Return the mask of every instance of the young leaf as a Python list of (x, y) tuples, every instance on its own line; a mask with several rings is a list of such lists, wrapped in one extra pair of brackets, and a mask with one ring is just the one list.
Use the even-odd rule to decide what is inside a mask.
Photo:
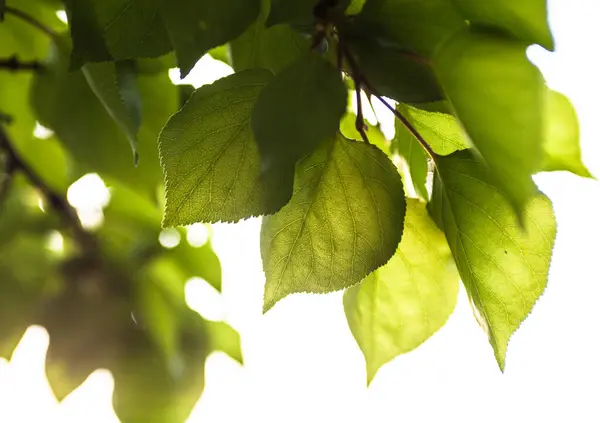
[(395, 137), (391, 144), (392, 152), (402, 157), (405, 163), (399, 167), (400, 174), (402, 175), (405, 187), (411, 182), (416, 195), (425, 200), (429, 200), (429, 194), (426, 188), (426, 182), (428, 171), (428, 161), (427, 154), (412, 134), (401, 124), (397, 124)]
[(356, 25), (362, 32), (381, 37), (393, 42), (400, 48), (429, 58), (438, 46), (452, 34), (466, 26), (465, 22), (456, 9), (451, 0), (368, 0), (361, 13), (356, 17)]
[(554, 41), (547, 20), (547, 0), (453, 0), (457, 7), (468, 21), (472, 23), (496, 28), (505, 31), (513, 36), (530, 44), (539, 44), (549, 50), (554, 50)]
[(265, 178), (261, 171), (260, 157), (250, 125), (251, 114), (257, 98), (263, 89), (274, 77), (268, 70), (254, 69), (236, 73), (195, 91), (184, 107), (170, 119), (160, 135), (159, 146), (166, 184), (166, 205), (163, 226), (187, 225), (197, 222), (237, 221), (248, 217), (273, 213), (282, 207), (291, 197), (291, 182), (284, 184), (280, 180)]
[(310, 41), (286, 24), (277, 25), (267, 28), (265, 22), (269, 11), (268, 0), (264, 2), (259, 17), (242, 35), (231, 42), (231, 52), (233, 68), (237, 71), (259, 67), (266, 68), (277, 74), (298, 59), (309, 50)]
[(318, 55), (310, 53), (293, 64), (277, 75), (262, 91), (255, 105), (251, 121), (252, 127), (261, 155), (263, 172), (272, 173), (279, 168), (281, 172), (287, 171), (292, 172), (296, 161), (314, 151), (320, 143), (335, 136), (341, 119), (346, 109), (347, 90), (338, 71)]
[(432, 211), (437, 223), (442, 225), (464, 285), (479, 315), (480, 323), (488, 335), (500, 368), (504, 369), (506, 351), (509, 339), (532, 309), (534, 304), (545, 289), (556, 232), (556, 225), (551, 204), (547, 197), (539, 193), (529, 201), (523, 213), (523, 230), (515, 217), (503, 191), (498, 188), (485, 165), (468, 149), (449, 156), (436, 158), (437, 176), (434, 185)]
[(139, 92), (136, 86), (135, 71), (129, 62), (103, 62), (86, 64), (82, 69), (83, 73), (92, 89), (109, 114), (125, 133), (129, 141), (134, 155), (137, 160), (137, 135), (141, 122), (141, 101)]
[(449, 248), (443, 234), (433, 223), (426, 210), (425, 203), (412, 199), (407, 201), (406, 217), (403, 236), (396, 253), (388, 263), (371, 274), (360, 284), (349, 289), (344, 295), (344, 307), (350, 328), (366, 359), (368, 384), (372, 381), (380, 367), (398, 355), (408, 352), (419, 346), (443, 326), (454, 309), (457, 298), (459, 277)]
[(544, 137), (542, 161), (540, 170), (545, 171), (553, 171), (566, 170), (583, 177), (591, 177), (591, 175), (581, 159), (581, 151), (579, 143), (579, 125), (576, 113), (568, 98), (561, 94), (554, 91), (549, 90), (547, 95), (545, 137)]
[[(436, 154), (443, 155), (448, 155), (456, 151), (463, 150), (470, 147), (470, 143), (460, 125), (455, 117), (451, 115), (434, 111), (427, 111), (404, 104), (399, 104), (397, 107), (400, 112), (417, 130)], [(397, 132), (408, 133), (410, 134), (406, 128), (400, 124), (396, 124)]]
[(72, 68), (77, 67), (87, 62), (96, 62), (128, 59), (142, 57), (157, 57), (166, 53), (172, 49), (156, 0), (141, 1), (137, 0), (65, 0), (66, 5), (69, 16), (69, 23), (74, 49), (72, 54), (71, 63)]
[(352, 35), (348, 40), (349, 47), (354, 55), (361, 72), (375, 90), (380, 94), (400, 102), (415, 103), (421, 103), (441, 100), (443, 96), (434, 74), (430, 67), (418, 59), (393, 45), (382, 44), (377, 38), (365, 37), (362, 33), (358, 35)]
[(474, 30), (473, 32), (464, 31), (453, 37), (439, 49), (434, 60), (434, 66), (449, 100), (474, 145), (490, 168), (500, 187), (507, 195), (517, 214), (521, 214), (527, 202), (536, 190), (530, 175), (538, 168), (542, 151), (544, 102), (545, 88), (543, 78), (538, 69), (527, 60), (525, 43), (489, 33)]
[(214, 47), (221, 45), (242, 34), (257, 17), (260, 9), (260, 0), (208, 0), (200, 1), (178, 0), (158, 0), (160, 4), (160, 9), (177, 56), (182, 78), (186, 76), (200, 57)]
[(405, 202), (401, 179), (394, 166), (385, 154), (375, 147), (361, 142), (348, 140), (339, 135), (325, 143), (311, 155), (298, 163), (296, 171), (295, 191), (291, 201), (278, 213), (263, 219), (261, 234), (261, 252), (266, 278), (264, 310), (268, 310), (278, 301), (291, 293), (302, 292), (325, 293), (347, 288), (358, 283), (367, 275), (387, 262), (395, 252), (401, 237), (404, 222)]

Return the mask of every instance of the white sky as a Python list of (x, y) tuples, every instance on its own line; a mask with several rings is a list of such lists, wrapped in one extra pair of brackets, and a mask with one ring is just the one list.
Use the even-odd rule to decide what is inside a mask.
[[(214, 245), (222, 260), (224, 272), (224, 306), (227, 319), (242, 332), (245, 362), (244, 368), (222, 354), (212, 354), (207, 364), (207, 389), (188, 422), (260, 421), (266, 423), (285, 421), (408, 422), (415, 423), (445, 421), (465, 423), (478, 422), (600, 422), (600, 354), (598, 300), (600, 293), (600, 270), (597, 265), (600, 254), (600, 183), (564, 173), (538, 175), (535, 180), (554, 202), (559, 228), (548, 289), (510, 343), (505, 374), (499, 372), (486, 337), (475, 322), (463, 292), (456, 310), (445, 327), (417, 350), (396, 359), (381, 370), (369, 389), (365, 388), (364, 362), (346, 324), (340, 294), (322, 296), (298, 295), (286, 298), (265, 316), (260, 315), (264, 282), (258, 248), (259, 220), (251, 220), (235, 225), (214, 225)], [(596, 60), (600, 7), (598, 0), (551, 0), (551, 21), (557, 42), (556, 54), (533, 48), (531, 55), (541, 67), (551, 87), (570, 96), (581, 118), (583, 157), (593, 174), (600, 175), (599, 85), (600, 65)], [(0, 422), (117, 423), (109, 403), (113, 380), (107, 372), (98, 371), (60, 406), (53, 399), (43, 378), (42, 358), (48, 341), (44, 330), (37, 328), (29, 331), (9, 365), (0, 361)], [(197, 67), (191, 79), (196, 85), (212, 81), (214, 71), (208, 58)]]

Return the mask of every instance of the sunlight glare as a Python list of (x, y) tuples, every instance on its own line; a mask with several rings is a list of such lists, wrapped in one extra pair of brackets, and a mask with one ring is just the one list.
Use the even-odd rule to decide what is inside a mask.
[(159, 242), (164, 248), (171, 249), (176, 247), (180, 244), (181, 240), (181, 236), (178, 230), (174, 228), (168, 228), (161, 231), (159, 235)]
[(204, 319), (212, 321), (221, 321), (225, 320), (225, 307), (222, 296), (220, 294), (215, 288), (203, 279), (198, 277), (193, 277), (185, 284), (185, 291), (186, 301), (189, 307), (199, 313)]

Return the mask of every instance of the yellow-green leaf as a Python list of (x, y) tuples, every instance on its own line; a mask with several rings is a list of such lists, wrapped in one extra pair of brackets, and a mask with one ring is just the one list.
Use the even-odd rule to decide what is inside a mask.
[(407, 201), (406, 219), (402, 240), (396, 253), (388, 263), (367, 277), (361, 284), (351, 288), (344, 294), (344, 307), (350, 328), (366, 359), (368, 383), (372, 381), (380, 367), (399, 355), (413, 350), (425, 341), (443, 326), (454, 309), (457, 298), (459, 277), (449, 248), (443, 234), (435, 225), (429, 216), (424, 202), (412, 199)]

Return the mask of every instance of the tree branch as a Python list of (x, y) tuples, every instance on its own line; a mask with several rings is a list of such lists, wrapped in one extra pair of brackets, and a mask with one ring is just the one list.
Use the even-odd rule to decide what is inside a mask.
[(67, 226), (72, 229), (74, 238), (81, 249), (85, 252), (89, 252), (96, 249), (96, 242), (92, 235), (85, 231), (82, 226), (76, 211), (68, 202), (66, 198), (54, 192), (32, 168), (27, 163), (14, 148), (5, 130), (0, 125), (0, 150), (4, 152), (6, 156), (7, 170), (6, 174), (9, 176), (15, 172), (20, 171), (24, 174), (32, 185), (37, 188), (49, 205), (62, 219)]
[(39, 62), (34, 60), (32, 61), (18, 61), (16, 54), (11, 57), (6, 59), (0, 59), (0, 69), (6, 69), (10, 71), (30, 71), (39, 72), (44, 69), (43, 65)]
[(57, 33), (52, 29), (39, 21), (30, 15), (20, 10), (10, 6), (5, 6), (5, 14), (10, 14), (35, 27), (43, 32), (50, 37), (54, 39), (59, 37), (58, 33)]

